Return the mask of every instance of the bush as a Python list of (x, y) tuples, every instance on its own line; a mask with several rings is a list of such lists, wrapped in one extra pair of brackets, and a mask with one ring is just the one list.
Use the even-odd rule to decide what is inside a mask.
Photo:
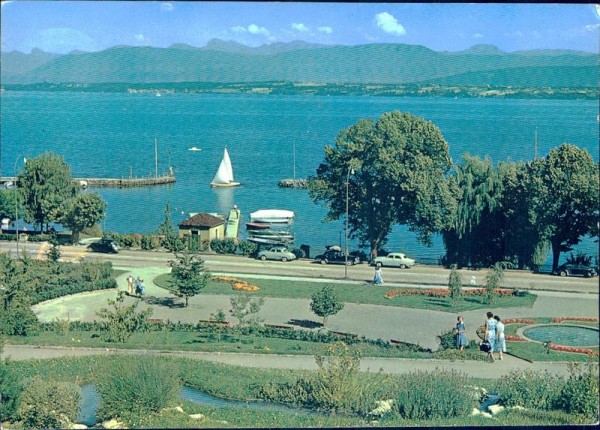
[(549, 374), (548, 372), (534, 371), (528, 370), (517, 370), (513, 371), (507, 376), (498, 381), (496, 389), (503, 405), (508, 406), (519, 406), (544, 410), (550, 410), (555, 408), (560, 397), (562, 389), (564, 385), (564, 380), (558, 376)]
[(235, 254), (237, 246), (235, 239), (228, 238), (226, 239), (215, 239), (210, 242), (210, 247), (211, 245), (212, 250), (219, 254)]
[(15, 299), (2, 311), (0, 318), (0, 333), (9, 336), (28, 336), (37, 334), (38, 330), (38, 321), (27, 300)]
[(477, 404), (479, 394), (475, 394), (469, 386), (469, 379), (466, 374), (455, 371), (436, 370), (432, 372), (413, 372), (403, 376), (402, 381), (397, 394), (395, 407), (398, 414), (405, 419), (429, 419), (467, 416)]
[(569, 368), (570, 374), (562, 389), (559, 403), (561, 408), (568, 413), (577, 414), (592, 422), (597, 422), (598, 418), (598, 399), (599, 393), (598, 368), (594, 363), (589, 363), (584, 366), (577, 363), (572, 363)]
[(110, 368), (106, 371), (105, 376), (98, 381), (97, 388), (102, 401), (96, 415), (103, 420), (120, 417), (128, 419), (135, 426), (144, 415), (149, 413), (158, 412), (163, 408), (174, 406), (179, 399), (180, 383), (177, 372), (168, 361), (158, 360), (152, 357), (137, 355), (113, 362)]
[(68, 428), (70, 423), (76, 420), (82, 397), (79, 386), (74, 383), (44, 380), (40, 376), (36, 376), (26, 381), (19, 405), (18, 412), (23, 424), (26, 428)]
[(16, 414), (22, 389), (19, 379), (13, 368), (9, 367), (9, 362), (5, 360), (0, 360), (0, 423), (4, 421), (14, 420), (17, 418), (17, 414)]
[(248, 256), (255, 255), (259, 246), (255, 243), (247, 240), (240, 240), (238, 243), (238, 249), (241, 254), (245, 256)]
[(144, 234), (141, 238), (141, 249), (144, 250), (154, 250), (158, 249), (160, 245), (160, 241), (159, 237), (154, 235)]

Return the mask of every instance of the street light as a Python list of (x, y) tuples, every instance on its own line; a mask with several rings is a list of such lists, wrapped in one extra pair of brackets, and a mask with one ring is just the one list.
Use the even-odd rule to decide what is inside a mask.
[(349, 168), (347, 173), (346, 186), (346, 212), (345, 235), (345, 263), (344, 278), (347, 279), (348, 257), (348, 228), (349, 206), (349, 178), (350, 174), (354, 174), (354, 170), (351, 168)]
[[(15, 215), (16, 237), (16, 248), (17, 258), (19, 258), (19, 225), (18, 206), (19, 202), (18, 195), (18, 185), (17, 168), (17, 164), (19, 160), (24, 154), (17, 155), (14, 165), (14, 174), (15, 180), (14, 184), (15, 190)], [(24, 156), (23, 158), (24, 164), (28, 161)]]

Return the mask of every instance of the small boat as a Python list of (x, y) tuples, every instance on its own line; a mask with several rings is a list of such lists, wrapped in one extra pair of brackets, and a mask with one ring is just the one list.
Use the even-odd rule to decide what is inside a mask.
[(270, 225), (265, 223), (249, 222), (247, 223), (246, 224), (246, 229), (249, 230), (262, 230), (270, 228)]
[(195, 146), (188, 148), (189, 151), (201, 151), (202, 149)]
[(240, 211), (235, 204), (231, 210), (230, 210), (226, 225), (225, 236), (227, 238), (237, 239), (238, 235), (239, 226), (240, 218)]
[(289, 244), (293, 242), (293, 239), (272, 238), (250, 237), (249, 236), (248, 241), (263, 244), (278, 245), (285, 244), (285, 245)]
[(248, 231), (248, 238), (281, 239), (290, 240), (294, 238), (294, 234), (289, 231), (285, 230), (274, 230), (269, 229), (265, 230), (252, 230)]
[(235, 182), (234, 179), (231, 161), (228, 153), (227, 148), (225, 148), (222, 160), (216, 173), (211, 183), (211, 187), (231, 187), (238, 186), (241, 184), (239, 182)]
[(288, 224), (292, 222), (295, 215), (293, 211), (286, 210), (272, 209), (268, 209), (264, 210), (259, 210), (254, 212), (250, 214), (251, 221), (254, 223), (267, 223), (284, 224)]

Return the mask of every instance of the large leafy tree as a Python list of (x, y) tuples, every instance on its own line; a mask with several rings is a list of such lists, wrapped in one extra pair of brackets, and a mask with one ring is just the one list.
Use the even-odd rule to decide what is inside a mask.
[(79, 241), (79, 234), (87, 228), (91, 228), (103, 218), (105, 217), (106, 209), (106, 204), (102, 198), (98, 193), (83, 193), (73, 198), (66, 203), (66, 209), (64, 215), (60, 220), (61, 224), (71, 229), (73, 242)]
[[(15, 210), (18, 197), (16, 189), (0, 189), (0, 219), (7, 218), (14, 219), (16, 212)], [(19, 206), (19, 211), (21, 211), (21, 206)]]
[(211, 276), (207, 269), (204, 266), (204, 262), (201, 257), (188, 251), (185, 251), (179, 254), (175, 253), (176, 259), (169, 262), (171, 268), (171, 275), (173, 284), (178, 295), (185, 297), (185, 305), (187, 308), (189, 297), (195, 296), (205, 287), (206, 287)]
[(570, 144), (563, 144), (558, 148), (552, 149), (545, 158), (538, 159), (530, 164), (530, 212), (531, 222), (539, 227), (543, 239), (547, 239), (551, 243), (553, 260), (552, 265), (556, 271), (561, 253), (569, 251), (587, 234), (598, 235), (597, 225), (599, 217), (599, 170), (588, 151), (582, 149)]
[(73, 182), (70, 169), (61, 156), (51, 153), (45, 153), (35, 158), (28, 159), (24, 169), (19, 175), (17, 182), (18, 188), (23, 197), (24, 219), (28, 222), (34, 222), (39, 225), (40, 229), (49, 222), (59, 222), (64, 215), (67, 201), (76, 196), (79, 190), (78, 186)]
[(339, 133), (334, 146), (325, 146), (325, 161), (318, 167), (316, 176), (309, 181), (309, 194), (314, 202), (322, 203), (328, 206), (327, 220), (340, 219), (346, 213), (346, 183), (348, 192), (348, 220), (350, 237), (359, 239), (362, 245), (369, 245), (372, 257), (377, 255), (377, 249), (384, 244), (394, 224), (408, 225), (411, 231), (416, 232), (423, 243), (430, 243), (432, 234), (441, 230), (448, 224), (454, 211), (455, 202), (451, 183), (445, 177), (451, 166), (447, 144), (438, 128), (430, 122), (407, 113), (394, 111), (383, 115), (377, 120), (363, 119)]

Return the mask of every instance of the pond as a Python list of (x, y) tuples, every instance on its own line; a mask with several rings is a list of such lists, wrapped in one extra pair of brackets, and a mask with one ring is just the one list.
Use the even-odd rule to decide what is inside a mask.
[(551, 343), (567, 346), (586, 347), (594, 347), (599, 345), (599, 333), (598, 329), (587, 327), (568, 325), (540, 325), (524, 329), (523, 334), (525, 338), (540, 342), (553, 342)]
[[(189, 386), (183, 386), (180, 393), (180, 399), (203, 405), (222, 408), (223, 407), (237, 407), (254, 408), (266, 410), (308, 414), (320, 414), (317, 412), (303, 408), (290, 407), (283, 405), (266, 402), (252, 401), (248, 402), (236, 400), (229, 400), (216, 397), (205, 393)], [(76, 422), (90, 426), (92, 426), (98, 423), (96, 416), (100, 401), (100, 397), (95, 384), (86, 384), (81, 387), (83, 400), (80, 409)]]

